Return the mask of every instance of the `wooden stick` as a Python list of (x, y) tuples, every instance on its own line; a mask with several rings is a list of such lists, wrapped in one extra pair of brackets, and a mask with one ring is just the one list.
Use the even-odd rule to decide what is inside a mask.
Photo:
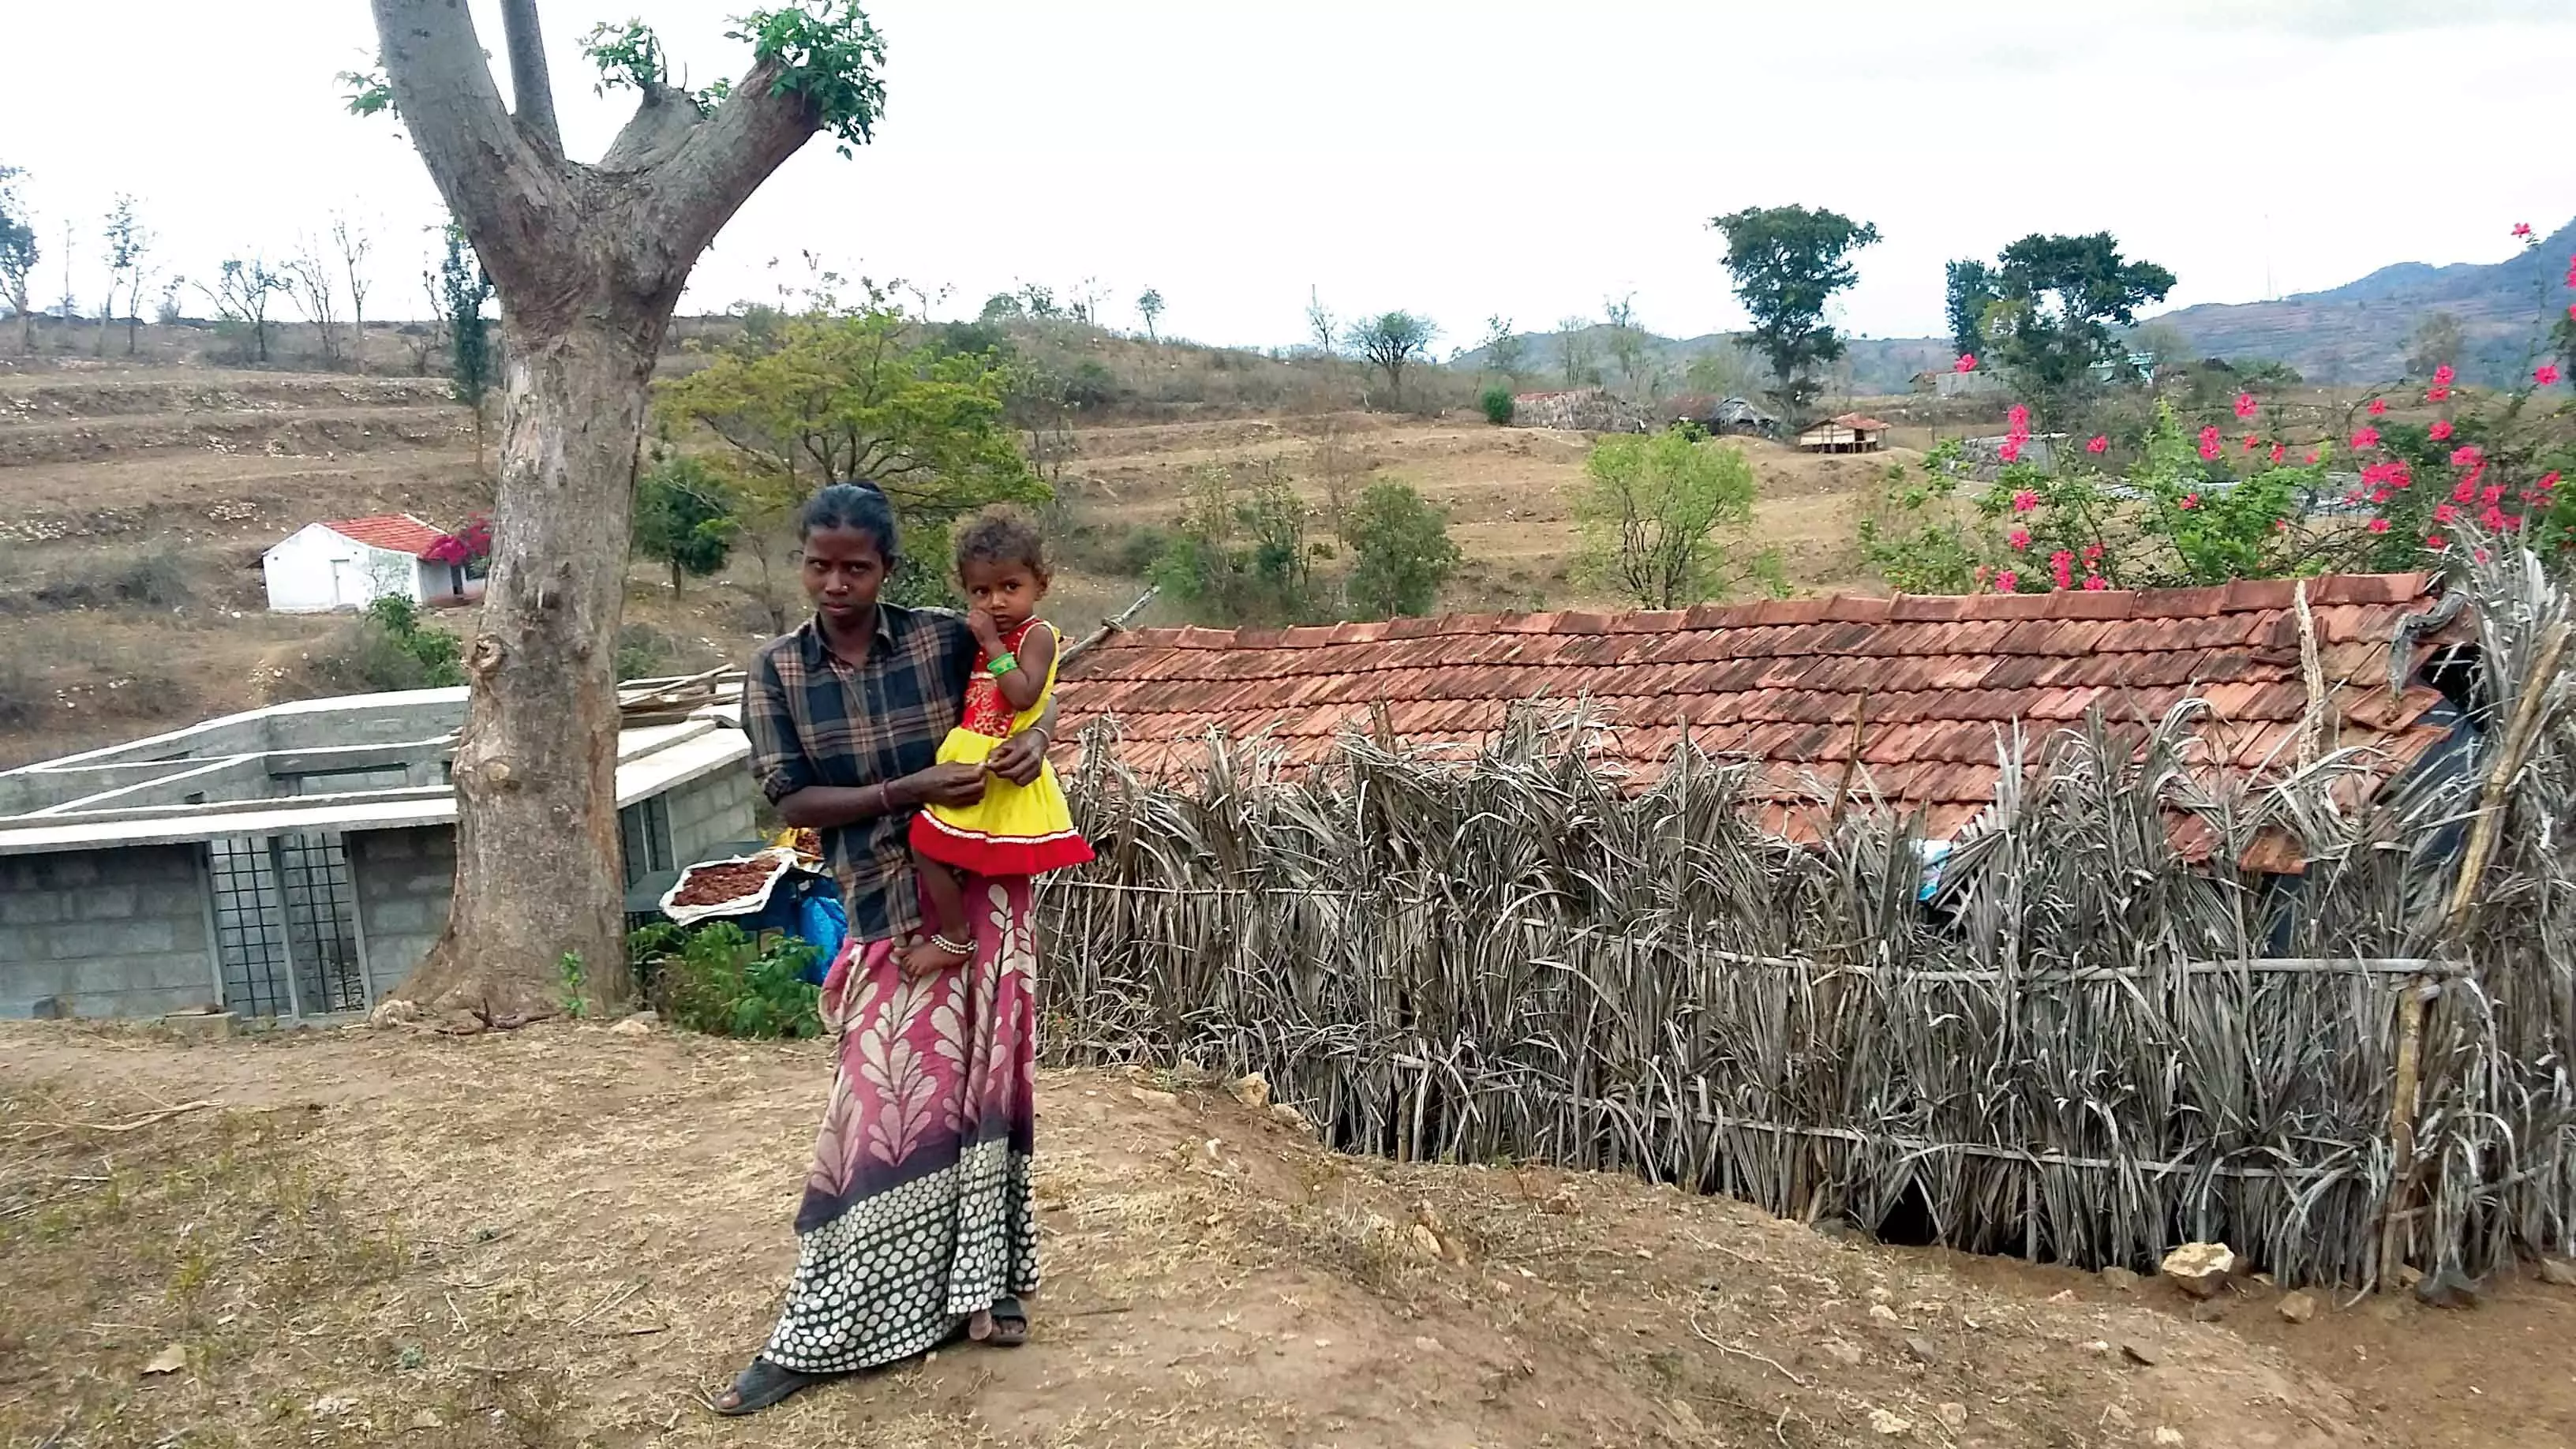
[(2570, 625), (2563, 620), (2552, 624), (2539, 645), (2510, 722), (2482, 788), (2478, 817), (2472, 828), (2443, 924), (2444, 933), (2455, 940), (2465, 935), (2473, 920), (2480, 882), (2493, 851), (2508, 788), (2525, 760), (2569, 637)]
[(1124, 631), (1133, 619), (1159, 596), (1160, 585), (1150, 587), (1124, 610), (1113, 618), (1106, 620), (1090, 634), (1066, 648), (1059, 658), (1058, 665), (1059, 669), (1071, 663), (1075, 658), (1103, 642), (1113, 634)]
[(2402, 1252), (2403, 1206), (2410, 1191), (2416, 1153), (2415, 1124), (2423, 1026), (2427, 1002), (2435, 989), (2420, 981), (2409, 981), (2400, 988), (2398, 1036), (2389, 1122), (2391, 1153), (2390, 1187), (2384, 1210), (2379, 1252), (2378, 1287), (2382, 1293), (2395, 1291)]

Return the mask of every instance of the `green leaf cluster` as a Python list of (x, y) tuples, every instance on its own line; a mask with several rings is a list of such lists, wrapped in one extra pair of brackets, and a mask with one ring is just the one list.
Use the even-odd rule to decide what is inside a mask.
[(731, 923), (718, 921), (690, 928), (662, 922), (629, 933), (627, 955), (647, 998), (666, 1022), (676, 1027), (719, 1036), (762, 1039), (811, 1037), (821, 1034), (818, 988), (802, 979), (819, 954), (811, 944), (784, 933), (757, 940)]
[(1604, 438), (1585, 462), (1588, 481), (1574, 508), (1582, 543), (1577, 566), (1584, 576), (1647, 609), (1666, 609), (1722, 599), (1747, 588), (1775, 596), (1786, 593), (1786, 581), (1774, 552), (1749, 550), (1740, 537), (1751, 525), (1756, 488), (1752, 467), (1737, 447), (1670, 431), (1653, 435)]
[(1406, 483), (1383, 480), (1368, 487), (1344, 521), (1342, 534), (1353, 555), (1353, 567), (1344, 587), (1346, 600), (1353, 618), (1376, 619), (1429, 614), (1461, 560), (1461, 552), (1448, 533), (1447, 519)]
[(800, 96), (822, 130), (834, 136), (842, 156), (872, 139), (872, 126), (883, 113), (886, 92), (880, 72), (885, 62), (885, 45), (865, 14), (847, 0), (821, 0), (774, 10), (758, 10), (738, 19), (728, 38), (750, 42), (758, 62), (778, 65), (771, 94)]

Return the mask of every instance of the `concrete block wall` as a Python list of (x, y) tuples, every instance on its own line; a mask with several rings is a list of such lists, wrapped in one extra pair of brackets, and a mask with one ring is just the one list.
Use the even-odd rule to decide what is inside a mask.
[(199, 844), (183, 844), (0, 856), (0, 1015), (144, 1016), (210, 1006), (218, 997)]
[(706, 857), (716, 846), (751, 838), (754, 832), (754, 792), (748, 769), (738, 764), (719, 769), (665, 793), (664, 800), (670, 827), (674, 861), (685, 865)]
[(399, 984), (436, 943), (449, 914), (455, 867), (454, 828), (442, 825), (403, 829), (348, 833), (344, 839), (373, 992), (379, 996)]

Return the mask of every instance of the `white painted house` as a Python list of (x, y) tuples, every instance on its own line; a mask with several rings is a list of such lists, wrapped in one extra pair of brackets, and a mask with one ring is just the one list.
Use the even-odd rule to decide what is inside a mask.
[(312, 523), (265, 552), (263, 564), (269, 608), (274, 612), (303, 613), (362, 608), (381, 597), (395, 594), (422, 605), (464, 602), (482, 596), (484, 579), (469, 575), (465, 565), (440, 562), (428, 556), (447, 535), (440, 529), (407, 513)]

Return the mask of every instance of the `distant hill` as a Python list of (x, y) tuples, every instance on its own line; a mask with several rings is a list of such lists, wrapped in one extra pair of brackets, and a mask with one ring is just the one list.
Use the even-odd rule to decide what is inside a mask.
[[(1882, 395), (1909, 391), (1915, 374), (1947, 367), (1954, 358), (1947, 339), (1927, 338), (1892, 339), (1847, 338), (1848, 390), (1855, 395)], [(1744, 372), (1742, 385), (1713, 389), (1749, 394), (1763, 386), (1768, 375), (1761, 361), (1745, 353), (1736, 334), (1709, 334), (1688, 338), (1670, 338), (1647, 332), (1644, 338), (1667, 393), (1685, 391), (1684, 375), (1695, 359), (1732, 354)], [(1534, 388), (1562, 386), (1568, 381), (1563, 375), (1561, 334), (1549, 331), (1519, 334), (1525, 354), (1522, 369), (1527, 385)], [(1621, 381), (1609, 347), (1613, 329), (1601, 323), (1574, 335), (1579, 346), (1588, 350), (1593, 367), (1607, 383)], [(1487, 366), (1487, 348), (1461, 352), (1450, 365), (1469, 372)]]
[[(2446, 311), (2460, 323), (2463, 355), (2452, 360), (2465, 380), (2494, 386), (2517, 380), (2536, 337), (2576, 297), (2561, 286), (2571, 255), (2576, 255), (2576, 218), (2542, 241), (2501, 263), (2441, 265), (2401, 261), (2333, 289), (2265, 302), (2197, 305), (2147, 319), (2146, 326), (2179, 332), (2191, 357), (2282, 361), (2316, 383), (2375, 383), (2404, 377), (2409, 342), (2426, 317)], [(1947, 368), (1954, 358), (1950, 338), (1858, 338), (1848, 340), (1849, 391), (1857, 396), (1907, 392), (1916, 374)], [(1675, 339), (1648, 334), (1648, 344), (1670, 378), (1665, 391), (1680, 390), (1680, 374), (1697, 357), (1737, 347), (1730, 333)], [(1558, 333), (1522, 333), (1530, 386), (1560, 385)], [(1606, 324), (1580, 334), (1606, 378), (1617, 381), (1609, 360)], [(1462, 354), (1452, 364), (1471, 371), (1485, 366), (1486, 353), (1480, 349)]]
[(2265, 302), (2197, 305), (2149, 319), (2182, 334), (2196, 355), (2285, 361), (2315, 383), (2367, 383), (2404, 376), (2408, 342), (2424, 319), (2437, 312), (2448, 312), (2460, 323), (2464, 346), (2454, 364), (2467, 380), (2497, 385), (2515, 380), (2537, 333), (2572, 299), (2560, 286), (2571, 253), (2576, 253), (2576, 219), (2540, 243), (2501, 263), (2435, 266), (2417, 262), (2394, 263), (2337, 288)]

